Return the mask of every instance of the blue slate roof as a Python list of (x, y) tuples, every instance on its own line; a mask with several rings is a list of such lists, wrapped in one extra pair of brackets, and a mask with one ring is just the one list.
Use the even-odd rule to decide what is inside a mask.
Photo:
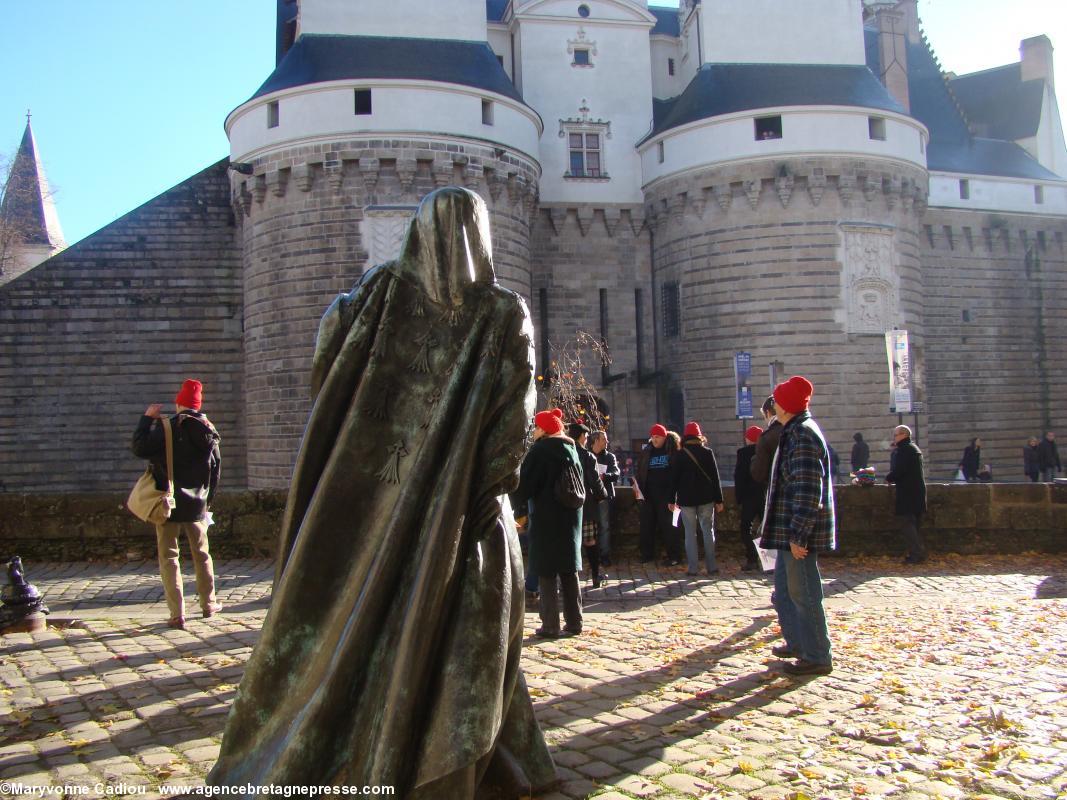
[(649, 6), (647, 10), (656, 17), (656, 22), (650, 34), (651, 35), (663, 34), (675, 37), (680, 37), (680, 20), (679, 13), (677, 8), (672, 8)]
[(487, 20), (491, 22), (497, 22), (501, 21), (508, 4), (510, 0), (486, 0)]
[(463, 85), (499, 94), (521, 102), (522, 98), (486, 42), (427, 39), (306, 34), (301, 36), (251, 99), (280, 90), (322, 82), (353, 79), (396, 79), (425, 80)]
[(694, 121), (737, 112), (768, 108), (811, 105), (850, 106), (906, 113), (866, 66), (786, 64), (730, 64), (704, 64), (682, 94), (671, 100), (654, 103), (654, 124), (651, 136)]
[[(981, 112), (988, 105), (996, 105), (991, 97), (988, 102), (965, 103), (955, 92), (959, 79), (947, 83), (930, 46), (924, 41), (917, 44), (907, 43), (910, 114), (929, 128), (930, 138), (927, 148), (927, 162), (929, 170), (936, 171), (1042, 180), (1062, 180), (1058, 176), (1039, 164), (1031, 155), (1003, 135), (1010, 132), (1002, 114), (994, 113), (999, 123), (995, 138), (974, 137), (969, 124), (976, 123), (970, 116), (972, 108)], [(877, 32), (865, 30), (867, 63), (875, 73), (880, 69)], [(964, 93), (988, 91), (999, 81), (1008, 83), (1004, 74), (965, 86)], [(981, 118), (976, 127), (985, 134)], [(1011, 95), (1010, 87), (999, 96)], [(1025, 106), (1026, 99), (1022, 98), (1017, 101)], [(1025, 86), (1016, 81), (1015, 87)], [(994, 137), (991, 126), (988, 133)]]
[(1013, 141), (1034, 136), (1039, 129), (1044, 93), (1044, 82), (1040, 80), (1021, 81), (1021, 64), (1015, 63), (998, 68), (956, 77), (949, 82), (976, 134)]

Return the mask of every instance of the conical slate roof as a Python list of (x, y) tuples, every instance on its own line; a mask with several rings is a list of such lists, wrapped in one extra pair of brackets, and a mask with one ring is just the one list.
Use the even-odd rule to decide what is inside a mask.
[(26, 245), (46, 245), (62, 250), (66, 245), (50, 190), (37, 154), (37, 149), (30, 123), (28, 119), (23, 137), (9, 172), (0, 209), (0, 220), (6, 230), (13, 233), (20, 243)]

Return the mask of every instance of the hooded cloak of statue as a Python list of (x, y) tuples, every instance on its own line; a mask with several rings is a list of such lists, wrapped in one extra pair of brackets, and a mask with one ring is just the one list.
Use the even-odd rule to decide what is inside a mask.
[(555, 774), (519, 665), (524, 611), (523, 564), (506, 496), (516, 485), (534, 404), (531, 322), (522, 298), (496, 284), (485, 204), (468, 190), (449, 187), (425, 197), (410, 225), (400, 258), (368, 271), (351, 293), (339, 296), (321, 320), (312, 369), (313, 405), (293, 476), (282, 527), (272, 605), (232, 706), (209, 785), (393, 785), (399, 798), (520, 797), (554, 782)]

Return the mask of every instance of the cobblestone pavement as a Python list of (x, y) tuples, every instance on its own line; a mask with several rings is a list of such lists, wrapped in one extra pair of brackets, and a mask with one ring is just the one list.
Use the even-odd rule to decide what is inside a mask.
[[(614, 568), (607, 588), (586, 594), (586, 630), (581, 637), (551, 641), (533, 639), (537, 614), (527, 613), (523, 667), (562, 781), (544, 800), (583, 798), (765, 798), (1067, 798), (1067, 556), (962, 557), (952, 555), (910, 568), (888, 559), (824, 560), (828, 616), (836, 659), (833, 675), (811, 679), (788, 678), (768, 650), (779, 640), (766, 579), (729, 570), (713, 581), (629, 564)], [(0, 640), (0, 796), (11, 797), (30, 787), (67, 787), (69, 796), (158, 796), (160, 784), (198, 784), (215, 759), (226, 712), (266, 613), (273, 565), (263, 561), (216, 562), (223, 616), (191, 620), (186, 631), (170, 630), (154, 563), (27, 565), (30, 579), (46, 594), (54, 626), (39, 634), (10, 635)]]

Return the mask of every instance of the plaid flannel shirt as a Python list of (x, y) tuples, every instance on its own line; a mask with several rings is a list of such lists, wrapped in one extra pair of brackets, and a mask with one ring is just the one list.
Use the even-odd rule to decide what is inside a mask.
[(761, 548), (787, 550), (792, 542), (816, 552), (825, 552), (835, 549), (835, 515), (829, 455), (822, 431), (806, 410), (795, 416), (784, 426), (768, 491), (768, 504), (760, 544)]

